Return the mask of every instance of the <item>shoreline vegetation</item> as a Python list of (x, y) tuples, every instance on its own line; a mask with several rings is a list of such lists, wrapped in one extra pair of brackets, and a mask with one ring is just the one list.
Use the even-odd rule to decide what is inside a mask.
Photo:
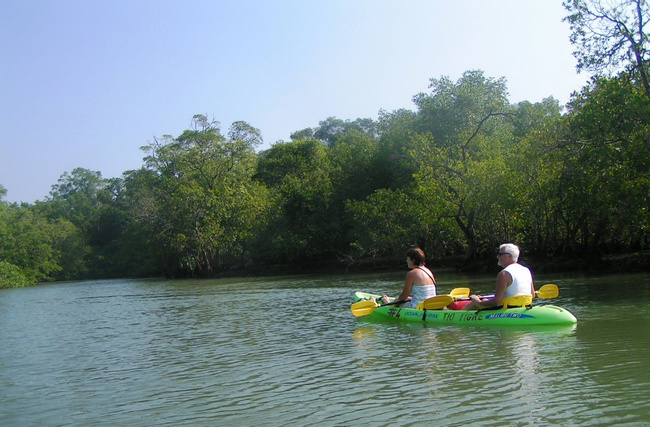
[[(288, 276), (296, 276), (314, 274), (324, 275), (337, 274), (359, 274), (388, 273), (407, 270), (404, 263), (397, 262), (393, 259), (376, 259), (362, 261), (347, 265), (341, 261), (317, 262), (299, 266), (278, 265), (255, 268), (224, 270), (213, 276), (204, 278), (222, 279), (229, 278)], [(636, 253), (613, 255), (608, 255), (598, 259), (579, 259), (569, 260), (562, 258), (529, 259), (523, 256), (520, 262), (530, 267), (535, 275), (557, 273), (581, 273), (587, 275), (644, 272), (650, 272), (650, 251), (641, 251)], [(449, 269), (470, 274), (495, 274), (502, 269), (492, 260), (486, 260), (469, 263), (464, 263), (461, 256), (440, 259), (428, 260), (427, 264), (433, 269)], [(25, 286), (0, 286), (0, 290), (5, 289)], [(150, 277), (124, 277), (133, 278), (147, 279), (164, 276), (152, 276)], [(181, 278), (181, 280), (191, 280), (191, 278)]]
[(563, 106), (551, 96), (539, 102), (510, 103), (506, 78), (487, 77), (481, 70), (467, 70), (456, 82), (445, 76), (430, 79), (427, 91), (413, 95), (414, 110), (379, 111), (378, 119), (358, 118), (352, 121), (329, 117), (315, 127), (295, 131), (288, 141), (276, 141), (267, 150), (255, 151), (264, 143), (261, 131), (243, 120), (235, 122), (223, 133), (219, 122), (200, 114), (193, 117), (191, 127), (176, 137), (167, 134), (144, 147), (141, 168), (127, 171), (119, 178), (103, 179), (100, 172), (79, 168), (63, 173), (46, 200), (30, 204), (5, 203), (6, 190), (0, 184), (0, 287), (22, 286), (44, 281), (139, 277), (205, 278), (237, 274), (258, 275), (316, 272), (398, 270), (408, 247), (423, 248), (431, 265), (479, 273), (497, 271), (493, 253), (501, 243), (512, 242), (522, 248), (522, 262), (538, 273), (571, 271), (600, 272), (639, 271), (650, 265), (650, 38), (640, 23), (650, 22), (650, 6), (648, 0), (621, 0), (614, 9), (596, 0), (564, 1), (579, 71), (592, 72), (592, 79)]
[[(596, 259), (567, 259), (566, 257), (556, 258), (532, 259), (522, 256), (520, 263), (529, 266), (535, 274), (566, 273), (601, 274), (612, 273), (650, 272), (650, 250), (627, 254), (609, 255)], [(305, 265), (295, 266), (279, 265), (245, 269), (223, 271), (215, 278), (242, 277), (258, 277), (279, 275), (324, 274), (350, 274), (381, 273), (407, 270), (403, 262), (398, 262), (394, 259), (375, 259), (357, 262), (353, 264), (346, 264), (340, 261), (316, 262)], [(428, 260), (427, 265), (434, 269), (449, 269), (470, 274), (489, 274), (496, 273), (501, 270), (493, 259), (465, 263), (460, 256)]]

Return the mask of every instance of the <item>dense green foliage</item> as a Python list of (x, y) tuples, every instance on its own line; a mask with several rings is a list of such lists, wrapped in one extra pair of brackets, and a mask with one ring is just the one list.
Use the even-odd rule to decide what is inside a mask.
[[(419, 245), (433, 258), (452, 256), (470, 260), (491, 256), (498, 244), (509, 241), (519, 244), (529, 256), (597, 259), (603, 255), (650, 250), (650, 97), (647, 85), (647, 33), (641, 38), (630, 33), (615, 59), (623, 68), (613, 75), (597, 74), (564, 108), (552, 97), (536, 103), (509, 104), (505, 79), (486, 78), (480, 70), (467, 71), (457, 82), (446, 77), (431, 80), (428, 92), (414, 95), (415, 110), (382, 111), (377, 121), (365, 118), (347, 122), (330, 116), (315, 128), (296, 131), (288, 142), (280, 141), (260, 153), (254, 150), (263, 142), (260, 131), (244, 122), (235, 122), (224, 136), (218, 123), (196, 115), (192, 127), (177, 137), (166, 136), (143, 148), (146, 155), (142, 168), (125, 172), (121, 178), (105, 180), (100, 173), (80, 168), (64, 173), (45, 201), (20, 206), (2, 201), (6, 191), (0, 185), (0, 287), (24, 286), (41, 280), (160, 275), (205, 278), (231, 269), (250, 268), (260, 272), (269, 267), (337, 262), (343, 265), (384, 257), (401, 259), (407, 246)], [(589, 34), (598, 13), (615, 13), (602, 8), (599, 1), (566, 1), (575, 43), (591, 40), (579, 53), (580, 67), (596, 69), (611, 59), (609, 41)], [(628, 0), (624, 4), (637, 6), (629, 21), (649, 18), (646, 1)], [(627, 23), (618, 10), (614, 18)]]

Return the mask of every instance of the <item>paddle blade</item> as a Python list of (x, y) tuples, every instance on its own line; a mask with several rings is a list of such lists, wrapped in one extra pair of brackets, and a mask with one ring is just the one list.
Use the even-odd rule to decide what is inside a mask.
[(371, 314), (377, 307), (376, 303), (372, 301), (368, 300), (366, 301), (362, 301), (355, 303), (351, 307), (351, 312), (355, 317), (359, 317)]
[(464, 298), (468, 298), (470, 294), (470, 288), (465, 287), (463, 288), (453, 288), (449, 295), (453, 298), (460, 299)]
[(557, 285), (555, 284), (546, 284), (541, 287), (536, 293), (537, 297), (541, 299), (548, 299), (557, 298), (559, 294), (559, 289)]
[(454, 298), (448, 295), (441, 295), (433, 297), (424, 300), (423, 304), (423, 308), (429, 310), (436, 310), (441, 309), (445, 307), (454, 302)]

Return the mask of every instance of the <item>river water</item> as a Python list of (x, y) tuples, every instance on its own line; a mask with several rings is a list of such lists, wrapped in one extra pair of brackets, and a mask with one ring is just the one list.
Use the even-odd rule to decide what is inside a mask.
[[(0, 426), (114, 426), (177, 426), (254, 425), (258, 426), (445, 425), (650, 425), (650, 371), (647, 366), (650, 337), (650, 274), (588, 277), (575, 275), (537, 277), (537, 285), (557, 283), (561, 295), (551, 303), (567, 308), (579, 319), (576, 326), (521, 328), (442, 326), (372, 321), (353, 317), (349, 310), (354, 290), (396, 294), (401, 287), (405, 271), (370, 275), (314, 276), (173, 281), (167, 280), (121, 280), (47, 284), (29, 288), (0, 291)], [(494, 288), (494, 276), (470, 277), (437, 270), (440, 294), (468, 284), (476, 292), (489, 293)]]

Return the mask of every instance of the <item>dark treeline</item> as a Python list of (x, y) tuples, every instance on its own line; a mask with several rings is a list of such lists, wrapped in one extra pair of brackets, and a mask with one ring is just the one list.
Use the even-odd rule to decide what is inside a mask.
[[(172, 277), (207, 277), (243, 268), (262, 273), (272, 267), (332, 265), (348, 266), (386, 258), (401, 260), (407, 247), (418, 245), (433, 259), (453, 258), (464, 264), (491, 258), (500, 242), (517, 242), (529, 258), (597, 261), (605, 256), (650, 250), (650, 87), (648, 83), (647, 36), (640, 25), (641, 42), (624, 44), (616, 58), (606, 58), (608, 38), (588, 44), (577, 37), (591, 29), (590, 13), (615, 12), (597, 9), (598, 3), (578, 0), (565, 3), (574, 39), (583, 48), (575, 53), (581, 69), (594, 71), (594, 78), (563, 107), (552, 97), (537, 103), (509, 103), (505, 79), (488, 78), (479, 70), (467, 71), (457, 82), (445, 77), (430, 80), (429, 91), (414, 95), (415, 110), (381, 111), (378, 120), (326, 118), (317, 127), (296, 131), (289, 142), (277, 142), (265, 151), (255, 152), (262, 142), (261, 132), (246, 122), (235, 122), (224, 135), (218, 122), (197, 114), (190, 129), (176, 137), (166, 136), (143, 148), (145, 155), (141, 169), (125, 172), (121, 178), (103, 179), (101, 173), (80, 168), (63, 174), (45, 201), (19, 205), (0, 201), (0, 287), (19, 286), (49, 280), (166, 275)], [(646, 21), (649, 17), (647, 1), (627, 0), (627, 5)], [(602, 67), (619, 65), (616, 73), (605, 74)], [(617, 20), (636, 19), (634, 13), (616, 16)], [(0, 200), (7, 193), (0, 185)]]

